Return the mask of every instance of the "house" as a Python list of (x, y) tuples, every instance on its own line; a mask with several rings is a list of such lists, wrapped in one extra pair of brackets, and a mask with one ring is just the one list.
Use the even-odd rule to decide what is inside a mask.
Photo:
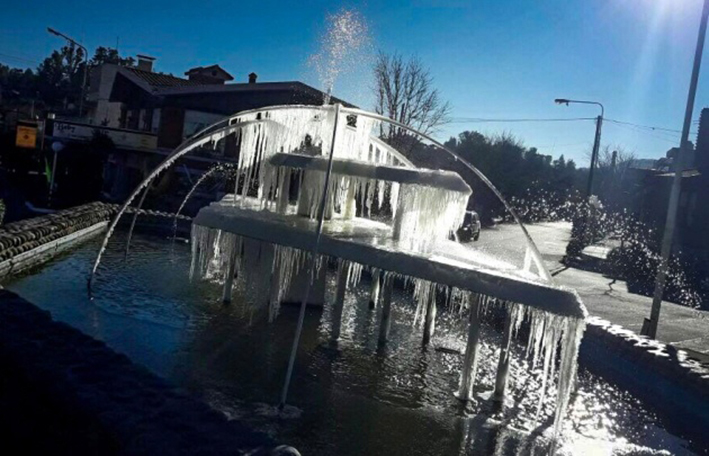
[[(138, 54), (135, 68), (106, 63), (92, 70), (88, 95), (88, 114), (83, 123), (62, 120), (54, 123), (52, 141), (70, 142), (77, 147), (90, 141), (97, 131), (110, 138), (116, 148), (105, 152), (106, 158), (102, 172), (104, 185), (103, 198), (120, 201), (161, 161), (182, 142), (204, 128), (228, 116), (242, 111), (276, 105), (322, 105), (325, 96), (323, 92), (299, 81), (271, 82), (258, 82), (258, 76), (253, 72), (244, 77), (244, 83), (234, 83), (234, 76), (217, 64), (190, 68), (180, 77), (155, 71), (155, 58)], [(162, 179), (166, 185), (171, 185), (174, 191), (163, 192), (178, 194), (215, 160), (237, 160), (238, 144), (227, 141), (221, 156), (193, 154), (185, 158), (182, 166), (176, 167)], [(330, 101), (354, 106), (333, 97)]]
[[(292, 104), (321, 105), (326, 94), (299, 81), (273, 82), (257, 82), (257, 74), (251, 73), (245, 83), (227, 83), (235, 78), (218, 65), (192, 68), (185, 72), (186, 79), (153, 71), (154, 58), (146, 56), (138, 56), (138, 67), (125, 67), (106, 63), (95, 70), (88, 98), (92, 105), (89, 111), (89, 120), (92, 124), (144, 132), (157, 135), (157, 148), (174, 148), (184, 140), (203, 128), (229, 115), (245, 110), (274, 105)], [(333, 99), (348, 106), (352, 105)]]

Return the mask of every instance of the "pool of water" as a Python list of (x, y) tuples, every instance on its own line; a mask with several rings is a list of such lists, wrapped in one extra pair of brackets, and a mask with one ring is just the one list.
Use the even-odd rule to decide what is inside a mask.
[[(516, 347), (510, 372), (514, 381), (503, 414), (492, 414), (488, 399), (493, 387), (500, 331), (491, 325), (483, 329), (475, 404), (464, 406), (451, 395), (456, 389), (465, 345), (463, 320), (444, 310), (439, 312), (438, 325), (431, 348), (421, 349), (422, 328), (412, 326), (414, 308), (409, 291), (395, 290), (391, 339), (385, 350), (377, 349), (378, 312), (369, 310), (366, 279), (346, 300), (341, 339), (337, 345), (329, 343), (329, 309), (308, 309), (287, 408), (281, 414), (276, 410), (298, 314), (297, 307), (283, 306), (277, 320), (269, 325), (265, 312), (254, 309), (256, 295), (247, 284), (237, 281), (231, 305), (221, 304), (221, 285), (189, 278), (189, 245), (152, 236), (136, 235), (128, 259), (123, 258), (124, 235), (118, 234), (110, 244), (96, 283), (94, 300), (87, 299), (86, 278), (99, 244), (96, 239), (26, 275), (6, 281), (3, 285), (52, 313), (55, 319), (67, 322), (187, 390), (230, 417), (243, 421), (308, 454), (389, 454), (393, 455), (484, 454), (547, 454), (555, 392), (553, 387), (541, 395), (541, 373), (524, 359), (524, 347)], [(671, 417), (659, 416), (635, 398), (580, 366), (580, 384), (558, 446), (557, 454), (705, 454), (701, 443), (690, 441), (682, 430), (673, 429)], [(334, 277), (330, 277), (330, 293), (334, 292)], [(539, 400), (544, 402), (537, 415)]]

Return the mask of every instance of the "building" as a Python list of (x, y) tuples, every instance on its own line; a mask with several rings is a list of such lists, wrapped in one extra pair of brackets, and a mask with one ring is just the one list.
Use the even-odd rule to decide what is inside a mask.
[(184, 140), (203, 128), (229, 115), (240, 111), (272, 105), (293, 104), (318, 105), (323, 103), (324, 93), (299, 81), (275, 82), (257, 82), (257, 75), (251, 72), (243, 83), (226, 83), (233, 80), (233, 76), (217, 65), (189, 69), (182, 78), (153, 71), (154, 59), (146, 56), (138, 56), (138, 67), (125, 67), (112, 64), (104, 64), (92, 73), (91, 88), (87, 98), (92, 104), (89, 113), (89, 122), (94, 125), (138, 131), (156, 135), (157, 147), (174, 148)]
[[(155, 58), (138, 54), (138, 64), (134, 67), (104, 64), (92, 70), (87, 101), (88, 112), (86, 118), (79, 122), (59, 118), (49, 122), (47, 147), (60, 141), (59, 165), (87, 161), (86, 148), (93, 150), (90, 156), (101, 155), (104, 168), (86, 173), (103, 175), (103, 198), (121, 202), (149, 172), (181, 143), (205, 127), (238, 112), (267, 106), (292, 104), (322, 105), (325, 93), (298, 81), (274, 82), (259, 82), (256, 73), (245, 74), (243, 83), (234, 83), (234, 77), (218, 65), (191, 68), (181, 77), (154, 71)], [(184, 159), (183, 165), (174, 168), (163, 180), (178, 195), (181, 189), (192, 182), (215, 160), (236, 160), (239, 146), (230, 143), (222, 156), (192, 154)], [(114, 147), (109, 150), (97, 150), (96, 133), (109, 138)], [(333, 97), (332, 101), (354, 106)], [(69, 159), (81, 151), (76, 161)], [(76, 177), (68, 181), (78, 181), (86, 177)]]
[[(709, 226), (709, 156), (709, 108), (703, 108), (695, 145), (685, 157), (685, 163), (683, 167), (681, 186), (673, 246), (673, 251), (688, 260), (700, 264), (709, 264), (709, 236), (706, 231)], [(653, 168), (644, 172), (641, 180), (642, 192), (642, 201), (640, 205), (640, 216), (643, 221), (657, 228), (660, 234), (664, 229), (672, 184), (675, 175), (674, 163), (678, 156), (679, 149), (675, 147), (669, 150), (664, 158), (657, 160)]]

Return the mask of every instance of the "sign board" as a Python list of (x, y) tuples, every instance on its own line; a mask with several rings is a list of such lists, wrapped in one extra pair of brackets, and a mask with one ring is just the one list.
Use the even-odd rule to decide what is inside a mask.
[(157, 135), (135, 131), (116, 129), (69, 122), (55, 121), (52, 136), (55, 138), (62, 138), (74, 140), (87, 141), (92, 140), (96, 132), (100, 132), (110, 138), (117, 147), (133, 148), (140, 149), (157, 149)]
[(30, 148), (36, 148), (37, 142), (37, 125), (23, 125), (18, 123), (16, 130), (16, 140), (15, 144), (17, 147)]

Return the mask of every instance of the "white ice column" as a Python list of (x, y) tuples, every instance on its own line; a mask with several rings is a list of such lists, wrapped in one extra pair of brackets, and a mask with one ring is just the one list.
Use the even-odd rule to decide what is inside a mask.
[(222, 299), (223, 303), (228, 304), (231, 302), (231, 297), (234, 277), (236, 272), (236, 252), (229, 252), (229, 258), (228, 269), (226, 275), (224, 283), (223, 294)]
[(278, 262), (274, 262), (272, 271), (271, 276), (269, 298), (269, 321), (273, 321), (275, 318), (280, 306), (281, 286), (280, 275), (280, 266)]
[(423, 345), (426, 346), (430, 343), (430, 341), (435, 331), (435, 321), (437, 312), (436, 299), (436, 290), (434, 287), (429, 294), (428, 302), (427, 304), (423, 338)]
[(332, 319), (332, 328), (331, 337), (334, 342), (339, 338), (341, 331), (342, 318), (347, 286), (347, 281), (351, 264), (350, 262), (340, 259), (338, 266), (337, 286), (335, 299), (333, 306), (331, 315)]
[(402, 185), (398, 193), (396, 204), (396, 211), (393, 222), (392, 231), (392, 236), (395, 241), (401, 240), (401, 233), (403, 224), (403, 220), (405, 213), (403, 201), (404, 195), (406, 192), (406, 188)]
[(468, 337), (459, 388), (455, 395), (459, 400), (466, 401), (472, 399), (472, 396), (477, 363), (478, 344), (480, 332), (480, 296), (473, 296), (471, 300), (470, 308)]
[(504, 402), (504, 400), (510, 363), (510, 349), (513, 331), (512, 330), (512, 320), (511, 309), (508, 307), (505, 320), (503, 338), (497, 372), (493, 400), (500, 403), (501, 406)]
[(379, 299), (380, 289), (380, 280), (381, 272), (378, 270), (372, 271), (371, 278), (372, 276), (371, 283), (371, 288), (370, 293), (369, 306), (370, 310), (375, 309), (377, 303)]
[(355, 218), (356, 214), (356, 184), (354, 179), (350, 179), (346, 198), (344, 211), (343, 216), (346, 219), (350, 220)]
[(383, 346), (387, 342), (389, 335), (391, 324), (391, 306), (393, 286), (393, 280), (390, 278), (383, 277), (383, 282), (382, 286), (383, 288), (381, 296), (381, 314), (380, 329), (378, 341), (379, 346)]
[(289, 170), (283, 170), (283, 175), (281, 178), (280, 184), (278, 189), (278, 193), (276, 209), (278, 213), (282, 214), (286, 214), (289, 203), (290, 194), (291, 178), (291, 174)]

